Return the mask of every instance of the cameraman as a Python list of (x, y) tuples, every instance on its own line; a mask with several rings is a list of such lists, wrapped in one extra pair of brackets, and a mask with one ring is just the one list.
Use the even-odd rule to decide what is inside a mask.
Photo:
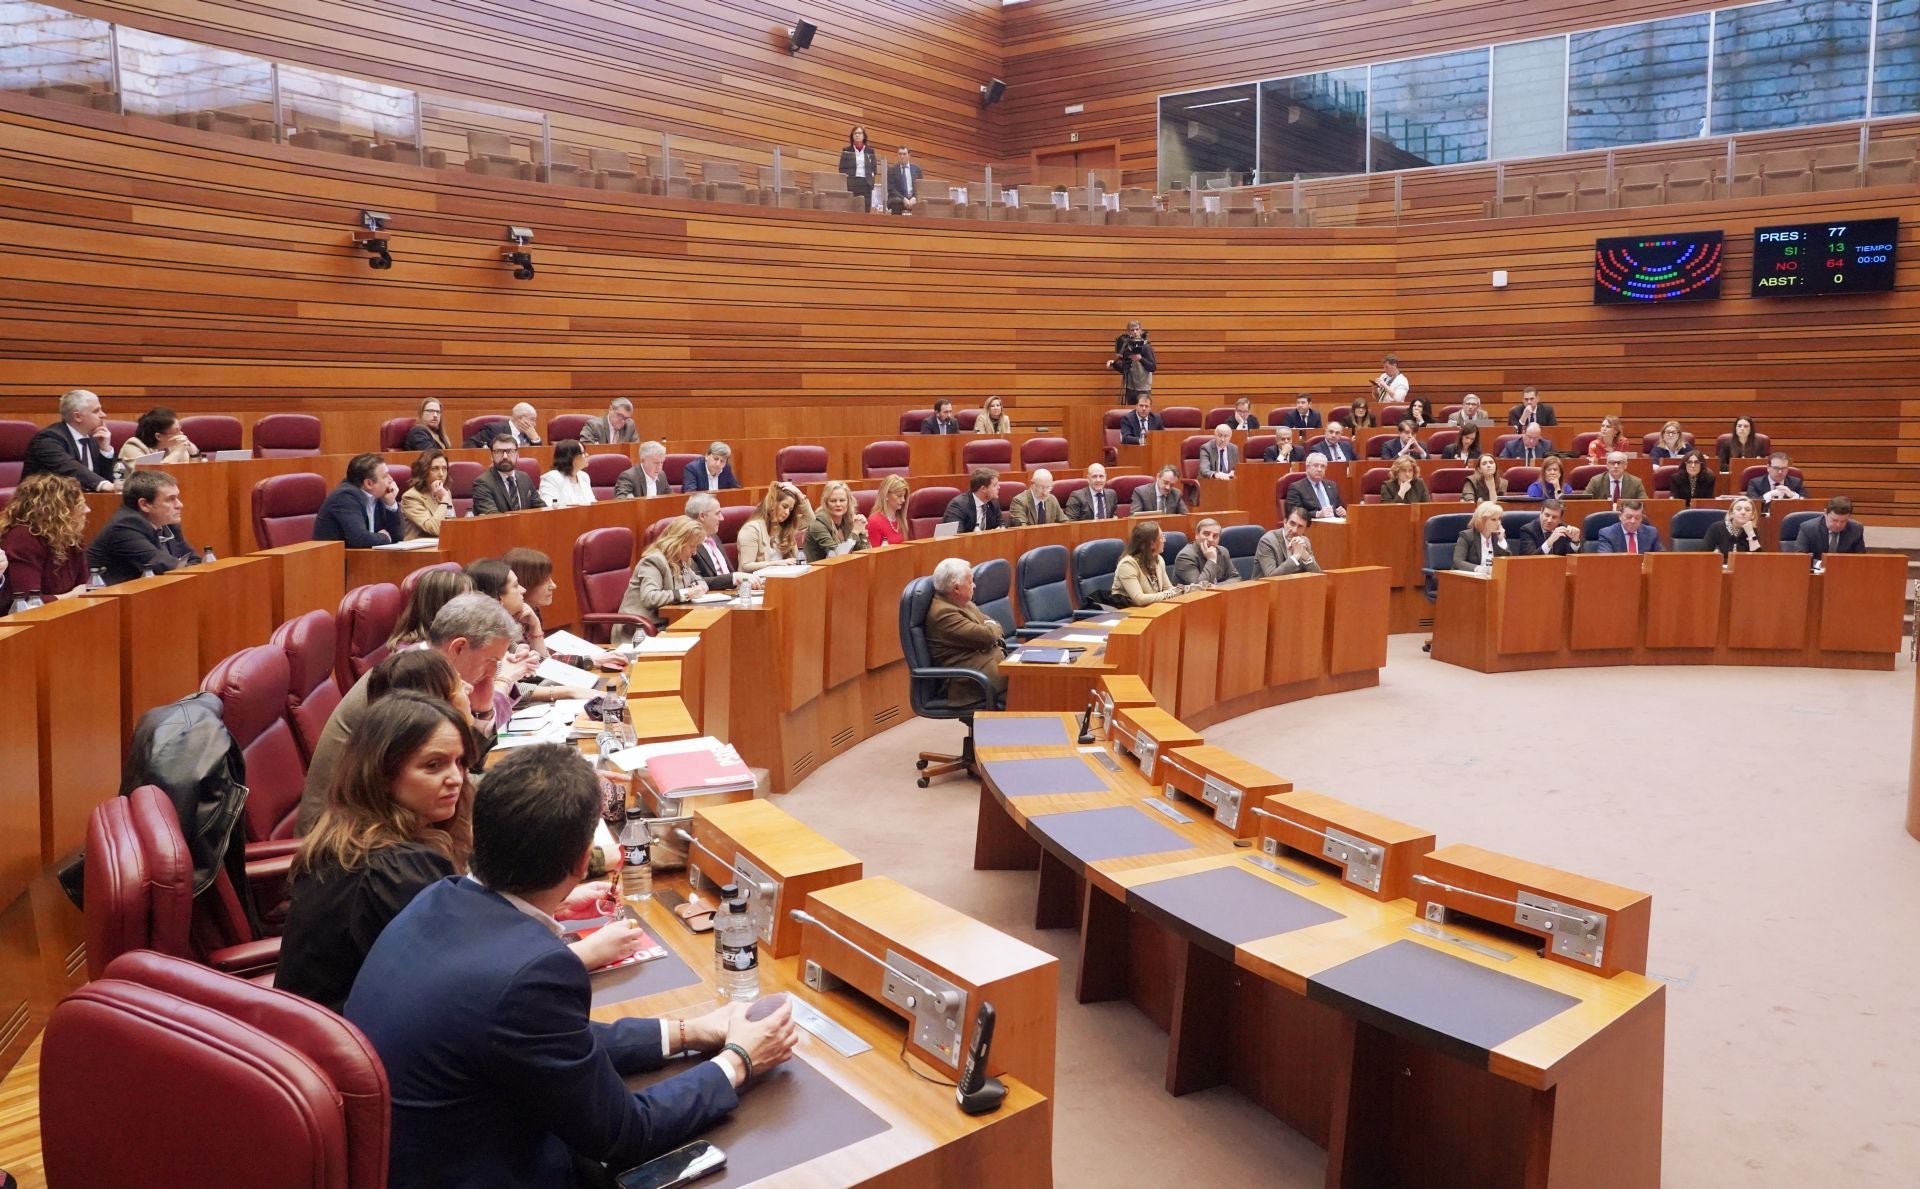
[(1151, 393), (1153, 374), (1158, 368), (1154, 348), (1140, 322), (1136, 320), (1128, 322), (1125, 332), (1115, 338), (1114, 357), (1105, 365), (1120, 374), (1123, 382), (1123, 399), (1125, 404), (1134, 405), (1142, 393)]

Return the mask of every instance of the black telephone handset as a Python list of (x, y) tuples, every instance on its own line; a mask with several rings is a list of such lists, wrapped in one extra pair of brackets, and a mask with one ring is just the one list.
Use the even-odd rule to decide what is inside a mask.
[(961, 1079), (957, 1086), (956, 1097), (963, 1112), (970, 1115), (981, 1115), (997, 1110), (1005, 1100), (1006, 1089), (999, 1079), (987, 1076), (987, 1064), (995, 1021), (995, 1011), (991, 1003), (983, 1001), (976, 1017), (975, 1027)]

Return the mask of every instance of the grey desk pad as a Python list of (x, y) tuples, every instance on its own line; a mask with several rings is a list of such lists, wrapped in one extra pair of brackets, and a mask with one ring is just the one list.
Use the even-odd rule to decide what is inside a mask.
[(974, 726), (974, 739), (976, 747), (1006, 747), (1067, 745), (1071, 743), (1065, 723), (1056, 716), (1046, 717), (981, 717), (976, 718)]
[(1230, 959), (1235, 945), (1342, 919), (1344, 915), (1237, 867), (1225, 867), (1134, 886), (1128, 890), (1128, 904), (1171, 925), (1211, 952)]
[(1003, 796), (1010, 798), (1077, 793), (1103, 793), (1109, 791), (1109, 785), (1077, 754), (1072, 756), (1011, 760), (989, 760), (982, 763), (983, 770)]
[(1029, 819), (1031, 827), (1060, 849), (1076, 870), (1091, 862), (1139, 855), (1191, 849), (1191, 844), (1179, 835), (1151, 820), (1131, 805), (1108, 808), (1040, 815)]
[[(703, 979), (670, 947), (665, 955), (650, 961), (591, 976), (593, 1008), (599, 1008), (699, 983)], [(563, 922), (571, 928), (586, 926), (592, 922)]]
[[(746, 1185), (890, 1130), (890, 1125), (798, 1055), (793, 1059), (757, 1079), (742, 1092), (737, 1110), (717, 1126), (699, 1137), (719, 1146), (728, 1159), (721, 1174), (698, 1181), (699, 1189)], [(692, 1067), (691, 1062), (671, 1062), (665, 1069), (627, 1079), (627, 1086), (635, 1091)]]
[(1487, 1062), (1490, 1050), (1581, 1002), (1576, 998), (1473, 963), (1406, 939), (1328, 969), (1308, 979), (1308, 997), (1337, 1005), (1393, 1033), (1408, 1034), (1479, 1065)]

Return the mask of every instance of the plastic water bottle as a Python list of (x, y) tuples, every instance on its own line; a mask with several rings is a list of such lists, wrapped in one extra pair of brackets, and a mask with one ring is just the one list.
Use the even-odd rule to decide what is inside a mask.
[(37, 609), (44, 605), (40, 590), (29, 590), (16, 599), (13, 609), (15, 613)]
[(103, 567), (91, 567), (88, 585), (89, 589), (103, 589), (107, 584), (105, 580)]
[[(739, 898), (738, 886), (732, 882), (718, 887), (713, 931), (714, 945), (714, 975), (716, 986), (723, 997), (726, 993), (727, 983), (723, 952), (724, 934), (721, 927), (732, 903)], [(690, 852), (688, 866), (690, 872), (696, 869)]]
[(622, 864), (620, 871), (620, 888), (622, 899), (634, 905), (653, 899), (651, 859), (652, 835), (641, 810), (637, 805), (628, 807), (621, 836)]
[(214, 549), (210, 545), (204, 549), (201, 559), (203, 563), (214, 563), (217, 559)]
[(734, 1002), (749, 1003), (758, 998), (760, 988), (757, 955), (757, 937), (745, 900), (737, 899), (728, 904), (716, 931), (722, 962), (722, 993)]

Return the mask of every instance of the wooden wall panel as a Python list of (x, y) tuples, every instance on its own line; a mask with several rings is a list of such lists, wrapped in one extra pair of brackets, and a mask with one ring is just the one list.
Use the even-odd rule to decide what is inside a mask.
[[(1082, 142), (1119, 140), (1128, 183), (1151, 185), (1155, 174), (1157, 97), (1161, 94), (1414, 56), (1587, 28), (1629, 23), (1721, 7), (1707, 0), (1475, 0), (1441, 5), (1419, 0), (1036, 0), (1004, 10), (1004, 48), (1009, 89), (997, 112), (1003, 154), (1024, 158), (1033, 148), (1063, 144), (1076, 132)], [(1083, 103), (1085, 112), (1068, 116), (1063, 108)]]
[[(985, 135), (978, 100), (978, 86), (1001, 71), (999, 0), (828, 0), (796, 6), (786, 0), (536, 0), (283, 0), (266, 6), (237, 0), (76, 0), (61, 6), (100, 18), (317, 69), (552, 113), (585, 135), (665, 129), (714, 141), (837, 150), (853, 122), (867, 122), (878, 144), (895, 145), (901, 137), (935, 153), (975, 158)], [(790, 57), (783, 32), (800, 10), (821, 28), (811, 49)]]

